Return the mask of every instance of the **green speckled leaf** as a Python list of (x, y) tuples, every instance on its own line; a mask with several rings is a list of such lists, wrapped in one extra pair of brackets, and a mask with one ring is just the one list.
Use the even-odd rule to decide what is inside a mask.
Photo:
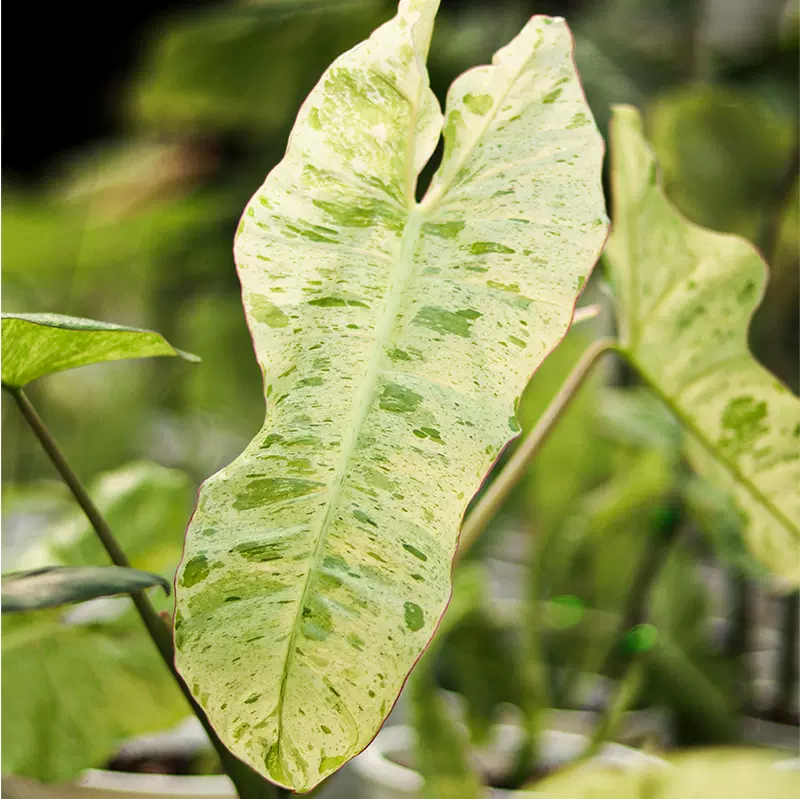
[(574, 304), (607, 234), (600, 178), (603, 145), (582, 94), (571, 56), (572, 40), (563, 20), (536, 16), (490, 66), (471, 70), (457, 80), (449, 92), (443, 163), (423, 201), (415, 202), (417, 175), (435, 148), (443, 122), (423, 65), (437, 4), (433, 0), (402, 0), (398, 15), (331, 65), (300, 110), (285, 157), (252, 199), (241, 221), (235, 248), (246, 310), (264, 380), (267, 409), (264, 427), (239, 458), (205, 483), (189, 530), (178, 581), (175, 629), (178, 668), (232, 751), (274, 782), (305, 791), (367, 746), (393, 705), (407, 674), (431, 637), (449, 598), (451, 566), (464, 509), (499, 452), (516, 431), (515, 404), (530, 375), (562, 338), (570, 323)]
[(753, 554), (788, 585), (800, 586), (800, 401), (752, 357), (747, 340), (748, 325), (764, 291), (767, 267), (755, 249), (739, 237), (715, 233), (686, 221), (665, 197), (658, 182), (656, 162), (644, 138), (638, 113), (633, 108), (617, 107), (614, 112), (612, 131), (615, 225), (608, 249), (620, 310), (622, 346), (650, 386), (670, 406), (687, 431), (688, 456), (700, 475), (731, 494), (745, 522), (745, 537)]
[(196, 362), (198, 357), (172, 347), (160, 334), (150, 331), (86, 319), (55, 314), (14, 314), (2, 313), (2, 381), (5, 386), (21, 387), (33, 380), (48, 374), (99, 362), (159, 356), (178, 356)]

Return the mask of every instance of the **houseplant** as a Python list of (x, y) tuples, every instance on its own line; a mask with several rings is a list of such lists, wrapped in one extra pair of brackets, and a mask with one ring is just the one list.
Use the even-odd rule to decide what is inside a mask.
[[(571, 66), (568, 36), (561, 22), (536, 17), (491, 67), (468, 72), (453, 88), (445, 132), (445, 160), (425, 199), (415, 202), (416, 173), (434, 148), (441, 120), (427, 87), (423, 64), (435, 3), (401, 4), (401, 14), (366, 44), (340, 58), (304, 104), (286, 157), (246, 212), (236, 245), (246, 305), (265, 379), (269, 426), (234, 464), (206, 485), (187, 536), (187, 548), (179, 573), (175, 636), (181, 672), (228, 745), (277, 783), (308, 789), (367, 744), (445, 608), (460, 516), (485, 471), (516, 427), (511, 406), (525, 379), (566, 332), (575, 302), (603, 242), (605, 221), (599, 183), (600, 144)], [(619, 346), (712, 454), (711, 476), (729, 485), (732, 474), (716, 475), (716, 467), (746, 455), (752, 436), (768, 434), (759, 403), (737, 403), (721, 420), (736, 433), (755, 411), (759, 422), (746, 439), (723, 435), (722, 455), (697, 429), (695, 405), (674, 400), (676, 375), (650, 339), (626, 334)], [(464, 527), (462, 552), (469, 546), (592, 364), (611, 344), (594, 344), (533, 436), (480, 501)], [(364, 606), (333, 636), (333, 615), (348, 609), (325, 595), (366, 577), (405, 637), (416, 632), (398, 649), (390, 630), (375, 626), (362, 638)], [(791, 532), (774, 485), (761, 486), (757, 475), (735, 471), (733, 484), (750, 514), (771, 515), (780, 549)], [(25, 400), (21, 376), (3, 377), (118, 562), (108, 530)], [(366, 470), (363, 494), (378, 508), (363, 499), (344, 516), (327, 509), (318, 526), (303, 514), (327, 492), (343, 499), (350, 456)], [(658, 338), (658, 318), (641, 319), (643, 295), (631, 298), (630, 272), (647, 253), (626, 254), (622, 237), (618, 291), (632, 325)], [(551, 151), (531, 174), (505, 175), (500, 146), (530, 153), (529, 125)], [(742, 330), (763, 281), (759, 259), (730, 245), (730, 256), (744, 271)], [(342, 677), (336, 655), (364, 652), (356, 681), (376, 681), (346, 704), (332, 680)], [(354, 554), (375, 560), (354, 572), (341, 551), (328, 552), (322, 531), (342, 525), (365, 545)], [(466, 409), (412, 378), (427, 367), (439, 379), (465, 382)], [(291, 666), (257, 637), (229, 636), (241, 624), (267, 630), (299, 660)], [(797, 577), (761, 534), (763, 525), (748, 535), (753, 548), (777, 572)], [(300, 686), (319, 693), (317, 729), (302, 721)], [(168, 642), (142, 595), (135, 602), (171, 666)], [(416, 520), (381, 524), (381, 515), (405, 500)], [(698, 323), (697, 305), (681, 329), (698, 335), (701, 344), (717, 334)], [(296, 532), (291, 557), (262, 531)], [(373, 531), (382, 528), (412, 538), (387, 550)], [(288, 276), (258, 265), (275, 256), (299, 270)], [(396, 603), (390, 576), (396, 570), (406, 578), (400, 587), (415, 598)], [(407, 383), (378, 381), (387, 356)], [(243, 797), (252, 793), (237, 761), (227, 763)], [(288, 587), (281, 577), (292, 576), (303, 591), (292, 600), (274, 596)], [(756, 389), (775, 405), (789, 400), (767, 382)], [(492, 220), (466, 212), (510, 209), (520, 215)], [(256, 651), (258, 674), (230, 667)], [(360, 438), (361, 427), (387, 423), (385, 452), (377, 428)], [(427, 553), (421, 545), (440, 524), (442, 539)], [(70, 324), (17, 319), (41, 328), (67, 330)], [(464, 274), (447, 277), (454, 250)], [(408, 480), (410, 493), (388, 489), (387, 482)], [(524, 248), (532, 243), (539, 259), (533, 272)], [(287, 201), (284, 180), (304, 185)], [(531, 350), (525, 339), (538, 345), (521, 362), (507, 353)], [(287, 616), (268, 607), (285, 601), (293, 607)], [(297, 259), (297, 246), (314, 251), (315, 259)], [(538, 233), (521, 233), (518, 226), (539, 222)], [(360, 446), (378, 447), (364, 465)], [(517, 202), (544, 215), (531, 221)], [(547, 137), (544, 121), (555, 123), (559, 135)], [(381, 260), (382, 270), (367, 271), (370, 258)], [(688, 341), (686, 352), (698, 356), (698, 341)], [(497, 328), (517, 324), (507, 340)], [(316, 338), (298, 349), (299, 333)], [(714, 385), (716, 396), (726, 399), (726, 386)], [(475, 225), (498, 222), (480, 235)], [(742, 379), (763, 380), (752, 368)], [(391, 675), (377, 670), (388, 657)], [(340, 476), (326, 489), (329, 470)], [(245, 618), (240, 601), (255, 609)], [(310, 753), (297, 749), (300, 734)], [(359, 706), (365, 719), (351, 718)], [(534, 78), (526, 69), (537, 60)]]

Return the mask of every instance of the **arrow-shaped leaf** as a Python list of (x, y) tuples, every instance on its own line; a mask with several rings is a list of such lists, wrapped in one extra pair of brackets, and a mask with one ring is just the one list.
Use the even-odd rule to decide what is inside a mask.
[(2, 613), (50, 608), (97, 598), (134, 592), (160, 584), (168, 595), (170, 591), (170, 583), (161, 576), (131, 568), (112, 566), (78, 566), (74, 567), (50, 567), (27, 571), (4, 574), (2, 580)]
[(748, 326), (765, 288), (766, 266), (756, 250), (743, 239), (703, 229), (685, 220), (663, 194), (658, 181), (655, 159), (644, 138), (639, 114), (629, 106), (614, 109), (612, 128), (614, 227), (608, 250), (618, 301), (623, 350), (655, 393), (670, 407), (688, 433), (688, 458), (702, 476), (731, 494), (745, 522), (745, 537), (753, 553), (776, 575), (797, 586), (800, 582), (800, 400), (754, 359), (747, 343)]
[(571, 56), (572, 40), (563, 20), (535, 16), (490, 65), (465, 72), (450, 89), (444, 127), (444, 159), (423, 201), (416, 203), (417, 176), (436, 146), (443, 122), (424, 67), (437, 0), (402, 0), (398, 15), (331, 65), (301, 108), (285, 156), (246, 208), (234, 246), (246, 310), (264, 380), (267, 411), (264, 427), (239, 458), (205, 483), (189, 530), (177, 584), (176, 664), (232, 752), (278, 783), (305, 792), (367, 745), (390, 710), (411, 667), (431, 637), (449, 598), (452, 561), (464, 508), (502, 448), (518, 429), (514, 406), (530, 375), (562, 338), (570, 323), (574, 305), (606, 236), (606, 221), (600, 178), (603, 145), (582, 94)]
[(179, 356), (190, 361), (199, 361), (197, 357), (172, 347), (160, 334), (150, 331), (103, 322), (56, 314), (12, 314), (2, 313), (2, 383), (8, 387), (21, 387), (33, 380), (48, 374), (99, 362), (159, 356)]

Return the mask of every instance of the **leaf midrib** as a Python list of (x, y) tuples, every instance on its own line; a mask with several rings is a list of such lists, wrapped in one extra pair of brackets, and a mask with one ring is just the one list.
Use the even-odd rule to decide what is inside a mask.
[(530, 55), (513, 75), (509, 75), (506, 85), (467, 146), (459, 154), (458, 165), (447, 180), (437, 186), (431, 186), (419, 204), (415, 200), (417, 177), (414, 170), (416, 138), (415, 131), (420, 112), (422, 92), (429, 89), (427, 84), (422, 86), (416, 104), (412, 109), (405, 164), (406, 168), (405, 179), (408, 217), (404, 229), (397, 266), (376, 333), (373, 354), (363, 382), (363, 387), (352, 423), (348, 427), (350, 434), (343, 447), (340, 471), (332, 488), (326, 512), (315, 547), (288, 642), (277, 707), (278, 724), (277, 749), (279, 754), (283, 725), (283, 710), (288, 679), (291, 672), (296, 640), (301, 624), (302, 611), (305, 606), (323, 555), (328, 531), (338, 505), (343, 484), (364, 423), (371, 407), (385, 355), (386, 346), (395, 324), (400, 303), (407, 284), (414, 271), (414, 252), (424, 218), (435, 210), (451, 187), (454, 178), (473, 151), (476, 144), (485, 135), (502, 104), (535, 55)]
[(300, 621), (317, 571), (324, 552), (328, 531), (338, 507), (342, 488), (365, 421), (370, 411), (385, 357), (386, 346), (394, 328), (400, 304), (408, 282), (414, 271), (414, 254), (423, 218), (416, 208), (412, 208), (409, 212), (402, 239), (397, 265), (376, 332), (373, 349), (373, 354), (362, 382), (363, 387), (352, 420), (348, 427), (350, 433), (343, 446), (339, 472), (330, 494), (325, 517), (321, 526), (290, 636), (282, 678), (278, 704), (278, 749), (283, 727), (282, 714), (288, 677), (291, 671), (296, 638), (300, 628)]
[(628, 359), (653, 392), (657, 394), (662, 401), (711, 456), (718, 463), (738, 482), (746, 488), (765, 508), (780, 523), (800, 542), (800, 531), (790, 519), (746, 476), (741, 472), (737, 466), (728, 459), (722, 456), (718, 449), (703, 432), (702, 433), (690, 418), (671, 398), (666, 392), (662, 391), (657, 382), (642, 366), (631, 349), (620, 349), (621, 353)]

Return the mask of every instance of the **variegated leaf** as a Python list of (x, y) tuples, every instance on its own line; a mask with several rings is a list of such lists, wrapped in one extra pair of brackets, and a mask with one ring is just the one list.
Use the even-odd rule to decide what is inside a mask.
[(763, 295), (767, 268), (756, 249), (741, 238), (704, 229), (685, 220), (665, 196), (659, 184), (655, 159), (643, 135), (640, 117), (634, 108), (619, 107), (614, 110), (612, 127), (614, 227), (608, 250), (619, 305), (622, 347), (650, 386), (672, 410), (687, 432), (688, 457), (701, 475), (732, 495), (745, 524), (744, 534), (751, 550), (774, 574), (793, 587), (800, 583), (800, 400), (755, 360), (748, 347), (748, 324)]
[(563, 20), (536, 16), (490, 65), (465, 72), (449, 91), (443, 162), (422, 202), (416, 202), (417, 176), (437, 145), (443, 121), (424, 68), (437, 0), (402, 0), (397, 15), (329, 68), (301, 108), (285, 156), (247, 206), (234, 247), (247, 315), (264, 378), (267, 407), (264, 427), (238, 459), (203, 484), (178, 576), (175, 630), (178, 668), (233, 752), (279, 784), (306, 791), (366, 746), (391, 708), (411, 668), (431, 637), (449, 598), (452, 561), (465, 506), (502, 448), (518, 429), (514, 406), (530, 375), (565, 334), (579, 293), (607, 234), (600, 178), (603, 145), (582, 94), (571, 56), (572, 40)]

